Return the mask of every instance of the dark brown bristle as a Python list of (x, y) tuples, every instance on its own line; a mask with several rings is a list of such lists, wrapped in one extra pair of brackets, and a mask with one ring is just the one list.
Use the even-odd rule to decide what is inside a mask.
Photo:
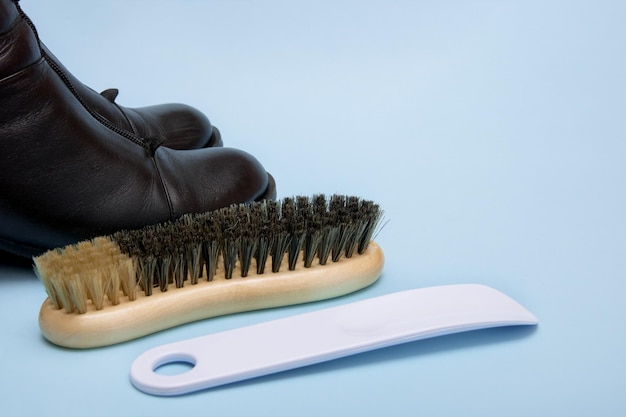
[(285, 228), (284, 223), (280, 221), (272, 225), (274, 226), (271, 230), (272, 239), (270, 257), (271, 255), (272, 272), (279, 272), (281, 265), (290, 242), (290, 237)]

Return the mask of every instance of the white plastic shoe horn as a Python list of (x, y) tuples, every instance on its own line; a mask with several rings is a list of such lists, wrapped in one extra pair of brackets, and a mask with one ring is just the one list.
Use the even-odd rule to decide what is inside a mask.
[[(131, 366), (131, 382), (138, 389), (146, 393), (165, 396), (178, 395), (338, 358), (367, 351), (426, 338), (485, 328), (516, 325), (535, 325), (539, 322), (534, 315), (509, 297), (490, 287), (476, 284), (462, 284), (431, 287), (400, 292), (339, 306), (169, 344), (152, 349), (139, 356)], [(177, 362), (186, 362), (194, 367), (188, 371), (177, 375), (165, 375), (155, 372), (160, 366)]]

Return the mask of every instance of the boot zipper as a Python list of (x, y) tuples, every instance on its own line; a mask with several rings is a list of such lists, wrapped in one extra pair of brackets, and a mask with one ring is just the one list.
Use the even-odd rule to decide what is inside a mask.
[(143, 139), (133, 133), (114, 125), (110, 121), (91, 109), (80, 96), (70, 81), (65, 74), (49, 56), (42, 51), (42, 55), (48, 64), (61, 79), (70, 91), (89, 113), (92, 116), (103, 125), (109, 129), (143, 147), (147, 150), (150, 150), (149, 147)]
[(39, 36), (35, 26), (28, 16), (24, 13), (19, 4), (19, 0), (14, 0), (17, 9), (22, 18), (27, 22), (34, 34), (37, 40), (41, 55), (51, 68), (60, 78), (73, 95), (92, 117), (105, 127), (140, 146), (149, 153), (162, 187), (164, 191), (170, 214), (170, 219), (174, 219), (174, 209), (168, 189), (164, 181), (154, 156), (155, 149), (161, 144), (154, 141), (144, 139), (137, 135), (131, 132), (114, 125), (108, 120), (90, 108), (87, 104), (80, 96), (67, 76), (59, 67), (43, 50)]
[(127, 130), (120, 128), (110, 122), (110, 121), (91, 109), (87, 104), (80, 96), (67, 76), (51, 58), (41, 48), (39, 36), (33, 22), (30, 19), (22, 10), (18, 3), (15, 2), (17, 8), (20, 15), (28, 24), (36, 37), (39, 47), (42, 56), (51, 68), (60, 78), (73, 95), (88, 112), (93, 117), (101, 124), (107, 128), (133, 142), (150, 152), (151, 151), (150, 146), (144, 139)]

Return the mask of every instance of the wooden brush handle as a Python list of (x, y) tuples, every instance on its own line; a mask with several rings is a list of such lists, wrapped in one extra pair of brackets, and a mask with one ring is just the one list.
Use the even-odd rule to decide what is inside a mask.
[(109, 345), (126, 341), (179, 325), (203, 319), (234, 313), (311, 302), (341, 296), (368, 286), (375, 282), (381, 274), (384, 262), (383, 252), (376, 243), (372, 242), (363, 254), (322, 265), (314, 265), (309, 268), (299, 266), (293, 271), (286, 270), (276, 273), (269, 272), (259, 275), (251, 274), (245, 278), (237, 277), (228, 280), (218, 273), (211, 282), (204, 282), (179, 288), (173, 288), (165, 292), (156, 292), (150, 296), (141, 295), (134, 301), (124, 301), (114, 306), (106, 306), (101, 310), (92, 309), (84, 314), (67, 313), (62, 309), (56, 309), (48, 298), (43, 304), (39, 316), (39, 326), (44, 336), (51, 342), (61, 346), (73, 348), (89, 348)]

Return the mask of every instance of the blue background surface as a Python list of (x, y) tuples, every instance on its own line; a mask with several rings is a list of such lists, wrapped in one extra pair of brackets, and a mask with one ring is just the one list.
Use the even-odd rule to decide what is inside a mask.
[[(176, 101), (200, 107), (222, 131), (225, 144), (253, 153), (277, 179), (279, 197), (334, 192), (364, 196), (382, 204), (388, 222), (376, 239), (386, 252), (386, 265), (380, 281), (368, 289), (335, 300), (201, 321), (113, 347), (81, 351), (52, 347), (38, 334), (37, 313), (46, 294), (30, 269), (3, 262), (0, 266), (0, 399), (10, 415), (170, 416), (196, 412), (227, 416), (414, 415), (441, 416), (625, 416), (626, 288), (626, 163), (626, 3), (622, 1), (253, 1), (172, 1), (122, 0), (100, 2), (24, 0), (21, 5), (34, 21), (44, 42), (79, 79), (96, 90), (119, 87), (118, 102), (129, 107)], [(136, 356), (157, 345), (406, 289), (452, 283), (483, 283), (499, 289), (523, 304), (540, 319), (539, 327), (492, 329), (417, 342), (180, 397), (160, 399), (137, 392), (128, 381), (129, 366)]]

